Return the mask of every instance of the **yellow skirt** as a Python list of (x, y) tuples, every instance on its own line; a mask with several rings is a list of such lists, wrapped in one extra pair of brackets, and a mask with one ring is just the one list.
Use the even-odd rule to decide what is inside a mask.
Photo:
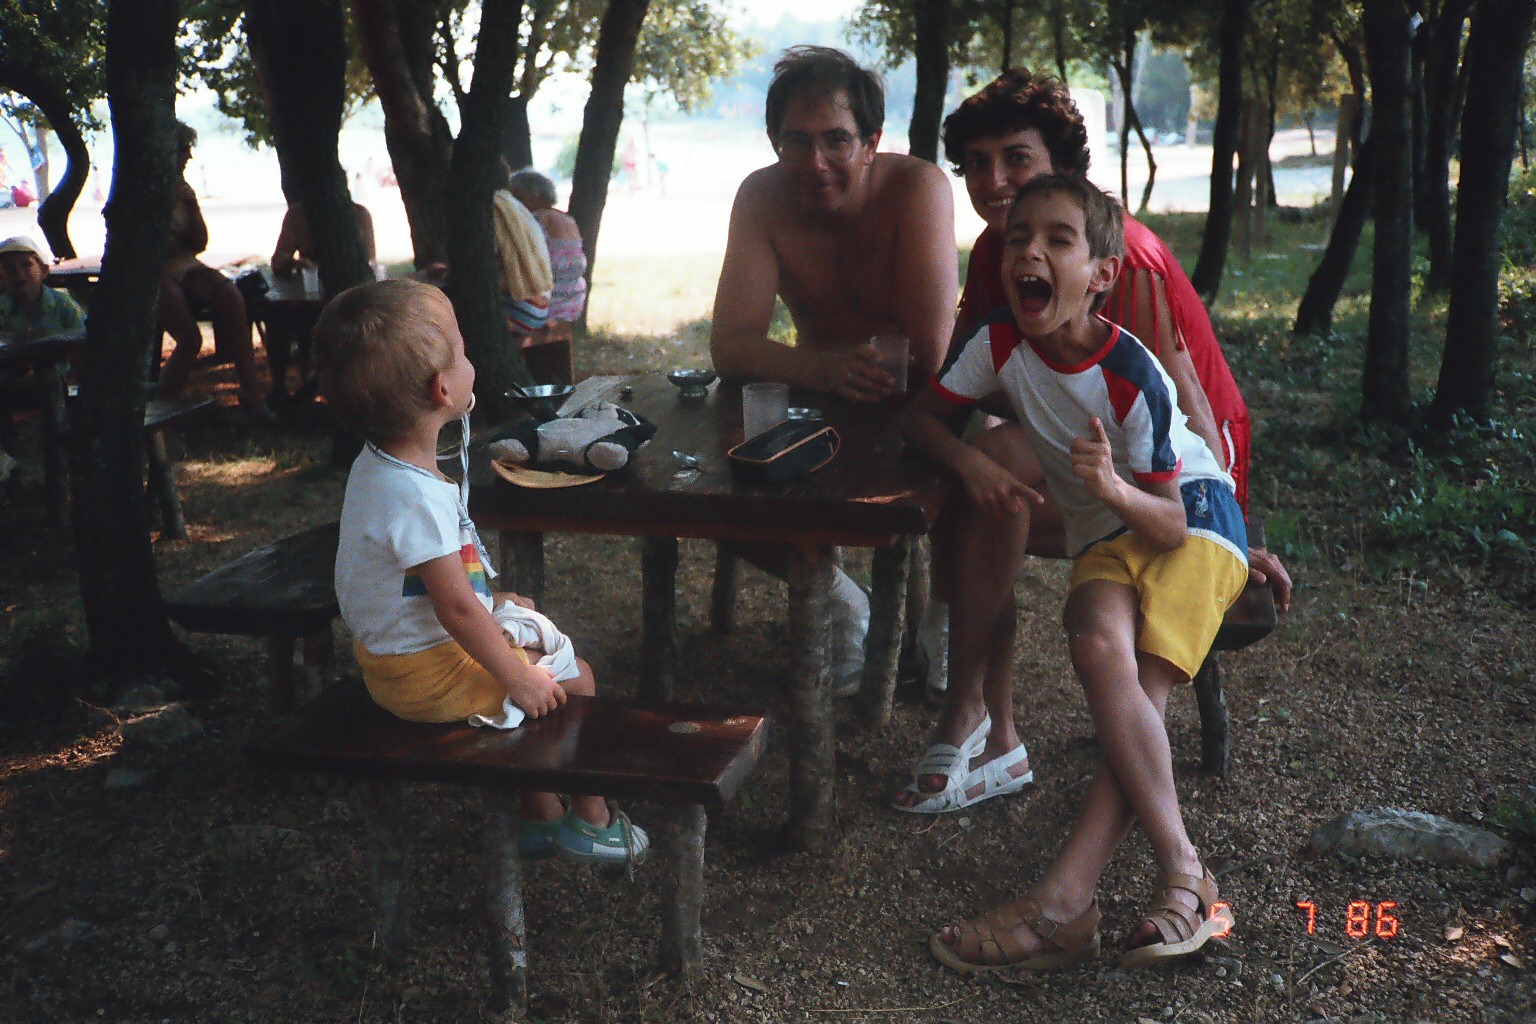
[[(354, 652), (370, 694), (378, 705), (398, 717), (409, 721), (437, 723), (463, 720), (474, 714), (493, 715), (499, 712), (507, 695), (506, 689), (456, 642), (451, 640), (432, 648), (411, 654), (373, 655), (359, 642), (354, 641)], [(529, 664), (529, 656), (521, 649), (513, 647), (513, 653)]]

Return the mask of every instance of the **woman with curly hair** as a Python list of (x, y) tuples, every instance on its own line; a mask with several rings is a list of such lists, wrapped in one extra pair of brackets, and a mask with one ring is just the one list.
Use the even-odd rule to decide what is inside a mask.
[[(929, 690), (944, 707), (919, 773), (892, 801), (899, 810), (937, 814), (1018, 790), (1031, 775), (1027, 755), (1012, 722), (1011, 679), (982, 680), (988, 645), (1011, 638), (1016, 611), (1011, 579), (994, 593), (975, 587), (972, 567), (1001, 557), (1066, 556), (1060, 509), (1051, 501), (1003, 521), (961, 499), (954, 501), (934, 531), (934, 597), (917, 633), (929, 661)], [(1087, 130), (1064, 82), (1014, 67), (964, 101), (943, 123), (944, 155), (965, 181), (973, 207), (987, 225), (972, 248), (954, 339), (967, 339), (993, 312), (1008, 305), (1001, 274), (1004, 224), (1020, 187), (1037, 176), (1054, 173), (1086, 175), (1090, 160)], [(1180, 410), (1237, 483), (1237, 498), (1246, 513), (1249, 428), (1247, 408), (1218, 345), (1206, 310), (1174, 256), (1155, 234), (1127, 214), (1124, 218), (1125, 259), (1102, 314), (1145, 342), (1175, 382)], [(1016, 423), (1005, 423), (980, 432), (971, 442), (1036, 491), (1044, 487), (1042, 471)], [(1290, 581), (1283, 566), (1264, 550), (1254, 550), (1250, 561), (1257, 579), (1269, 579), (1282, 609), (1289, 603)], [(985, 528), (963, 528), (966, 517), (986, 516)], [(986, 538), (986, 542), (969, 551), (959, 537)], [(951, 620), (957, 625), (952, 645), (947, 638)]]

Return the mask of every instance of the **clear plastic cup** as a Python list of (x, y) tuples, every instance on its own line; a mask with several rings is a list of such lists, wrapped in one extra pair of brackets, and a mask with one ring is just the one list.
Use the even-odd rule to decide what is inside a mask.
[(305, 295), (311, 297), (318, 297), (320, 293), (320, 278), (318, 266), (311, 264), (305, 264), (300, 271)]
[(788, 416), (788, 384), (772, 382), (754, 382), (744, 385), (742, 390), (744, 438), (751, 438), (784, 421)]

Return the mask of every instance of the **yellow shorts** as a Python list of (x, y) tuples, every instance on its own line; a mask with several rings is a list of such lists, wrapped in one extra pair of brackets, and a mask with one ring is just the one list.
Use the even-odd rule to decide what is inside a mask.
[[(409, 721), (437, 723), (463, 720), (474, 714), (495, 715), (500, 711), (508, 694), (504, 686), (455, 642), (451, 640), (427, 650), (408, 654), (376, 655), (367, 651), (361, 643), (354, 641), (354, 651), (370, 695), (378, 705), (398, 717)], [(511, 651), (525, 663), (530, 663), (529, 655), (514, 646)]]
[(1138, 593), (1142, 618), (1137, 631), (1136, 650), (1162, 658), (1180, 669), (1188, 680), (1199, 670), (1227, 611), (1245, 587), (1249, 575), (1245, 563), (1228, 548), (1206, 537), (1191, 535), (1174, 551), (1159, 552), (1128, 531), (1090, 546), (1074, 561), (1071, 589), (1091, 580), (1105, 580), (1130, 586)]

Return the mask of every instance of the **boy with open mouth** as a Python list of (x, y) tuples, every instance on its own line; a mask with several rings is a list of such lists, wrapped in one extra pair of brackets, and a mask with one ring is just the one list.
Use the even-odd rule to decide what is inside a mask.
[[(982, 917), (935, 933), (929, 947), (941, 962), (964, 973), (1013, 967), (1042, 970), (1090, 960), (1100, 952), (1097, 882), (1132, 823), (1141, 823), (1159, 868), (1154, 905), (1133, 932), (1122, 965), (1131, 968), (1189, 955), (1232, 927), (1232, 916), (1183, 827), (1163, 718), (1170, 691), (1192, 678), (1247, 577), (1247, 538), (1232, 479), (1184, 420), (1168, 373), (1139, 341), (1096, 313), (1119, 273), (1124, 245), (1119, 205), (1083, 178), (1052, 174), (1033, 179), (1020, 189), (1006, 222), (1001, 280), (1009, 303), (952, 352), (937, 377), (907, 410), (902, 428), (915, 445), (956, 472), (974, 504), (1002, 518), (1044, 498), (953, 432), (967, 410), (993, 393), (1005, 396), (1023, 426), (1062, 512), (1073, 572), (1064, 618), (1070, 653), (1098, 732), (1101, 757), (1081, 810), (1059, 854), (1025, 896)], [(1013, 629), (988, 637), (984, 695), (992, 731), (1012, 732)], [(1024, 553), (996, 550), (978, 587), (1010, 586)], [(954, 781), (957, 799), (965, 800), (970, 787), (1027, 782), (1028, 772), (1001, 780), (978, 776), (1004, 759), (994, 757)], [(964, 631), (987, 627), (952, 616), (956, 642), (973, 642)]]

